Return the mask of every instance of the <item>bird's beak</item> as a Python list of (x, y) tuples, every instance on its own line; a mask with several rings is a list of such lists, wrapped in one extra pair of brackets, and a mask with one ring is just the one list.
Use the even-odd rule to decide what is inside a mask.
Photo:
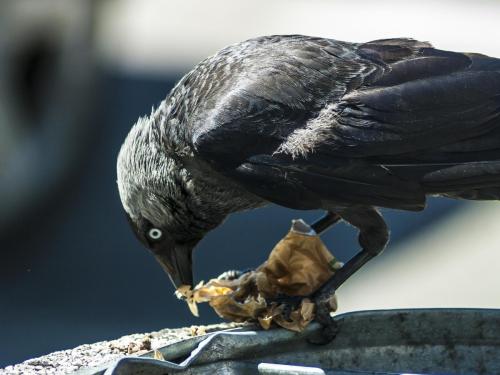
[(173, 247), (162, 251), (156, 252), (155, 257), (165, 271), (176, 288), (180, 287), (182, 285), (193, 285), (192, 262), (192, 255), (193, 247), (184, 245), (176, 245)]

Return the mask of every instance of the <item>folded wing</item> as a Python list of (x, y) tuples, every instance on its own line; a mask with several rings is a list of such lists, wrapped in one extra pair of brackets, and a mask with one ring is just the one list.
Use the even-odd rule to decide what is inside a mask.
[[(341, 65), (346, 72), (351, 60), (357, 67), (350, 70), (354, 75), (343, 75), (343, 95), (329, 95), (324, 93), (323, 109), (305, 108), (300, 116), (288, 116), (286, 106), (264, 106), (260, 97), (247, 94), (244, 99), (248, 104), (231, 113), (231, 121), (220, 121), (228, 116), (213, 117), (218, 124), (203, 132), (198, 132), (193, 140), (194, 150), (216, 169), (267, 200), (293, 208), (321, 208), (357, 205), (368, 205), (417, 210), (423, 208), (428, 193), (464, 196), (463, 191), (500, 186), (500, 61), (486, 56), (455, 53), (433, 49), (428, 44), (404, 39), (376, 41), (355, 46), (349, 58), (331, 58), (332, 73)], [(307, 87), (308, 75), (302, 75), (293, 86)], [(226, 100), (243, 100), (237, 95)], [(293, 99), (286, 104), (293, 108)], [(321, 102), (321, 98), (315, 98), (315, 104)], [(338, 93), (338, 87), (331, 87)]]

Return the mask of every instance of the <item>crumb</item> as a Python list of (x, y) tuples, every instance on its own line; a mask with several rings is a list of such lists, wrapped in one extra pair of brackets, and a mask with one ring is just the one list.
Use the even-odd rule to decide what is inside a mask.
[(190, 332), (191, 336), (197, 336), (206, 335), (207, 332), (206, 331), (205, 327), (201, 326), (196, 326), (194, 325), (190, 327)]

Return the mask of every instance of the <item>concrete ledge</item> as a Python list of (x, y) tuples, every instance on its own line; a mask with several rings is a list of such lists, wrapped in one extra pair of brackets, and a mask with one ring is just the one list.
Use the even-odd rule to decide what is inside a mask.
[(28, 374), (32, 375), (41, 374), (67, 374), (78, 370), (82, 368), (98, 366), (111, 361), (130, 355), (138, 356), (147, 353), (147, 352), (181, 340), (208, 332), (237, 327), (242, 325), (231, 323), (220, 324), (205, 326), (194, 326), (176, 329), (165, 329), (158, 331), (147, 333), (127, 335), (111, 341), (103, 341), (91, 344), (84, 344), (72, 349), (54, 352), (44, 356), (27, 360), (19, 364), (8, 366), (4, 369), (0, 369), (0, 374), (17, 374), (22, 375)]

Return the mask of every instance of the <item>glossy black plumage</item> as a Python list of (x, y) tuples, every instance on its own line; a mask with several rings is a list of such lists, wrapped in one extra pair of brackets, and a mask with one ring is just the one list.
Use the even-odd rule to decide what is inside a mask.
[[(388, 230), (376, 207), (416, 210), (424, 209), (427, 194), (472, 199), (500, 199), (500, 60), (483, 55), (437, 50), (428, 43), (407, 39), (385, 39), (360, 44), (298, 35), (256, 38), (227, 47), (199, 64), (182, 79), (153, 113), (137, 122), (124, 142), (118, 158), (118, 184), (123, 205), (138, 236), (152, 251), (176, 284), (192, 282), (191, 251), (207, 232), (219, 226), (230, 213), (263, 206), (270, 202), (297, 209), (322, 209), (329, 212), (317, 227), (323, 229), (342, 219), (358, 228), (362, 251), (337, 272), (318, 295), (318, 301), (329, 291), (336, 288), (365, 263), (384, 249), (388, 239)], [(163, 234), (159, 239), (147, 237), (151, 229)], [(329, 317), (326, 310), (318, 316)]]
[[(195, 152), (229, 177), (241, 182), (245, 188), (270, 201), (293, 208), (330, 208), (354, 205), (367, 205), (416, 210), (423, 208), (426, 194), (439, 194), (457, 197), (496, 199), (500, 197), (500, 60), (477, 54), (465, 54), (438, 50), (425, 43), (404, 39), (385, 40), (350, 46), (333, 41), (295, 36), (284, 46), (277, 44), (275, 48), (284, 48), (280, 59), (273, 59), (268, 72), (264, 66), (260, 75), (230, 78), (249, 80), (239, 89), (225, 93), (224, 100), (213, 109), (209, 123), (194, 124), (193, 136)], [(293, 132), (308, 127), (322, 135), (299, 137), (284, 148)]]

